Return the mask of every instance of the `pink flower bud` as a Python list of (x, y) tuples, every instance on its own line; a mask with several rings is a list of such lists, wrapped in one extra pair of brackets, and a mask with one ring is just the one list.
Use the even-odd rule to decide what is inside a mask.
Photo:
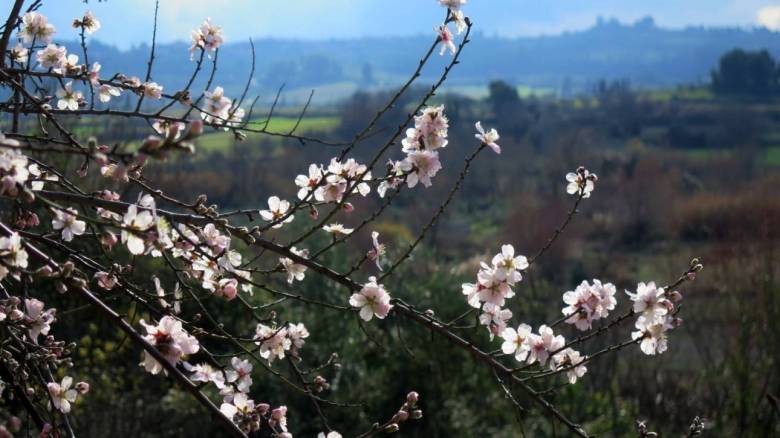
[(418, 393), (414, 391), (408, 393), (406, 399), (409, 404), (414, 405), (418, 402), (419, 397)]
[(97, 148), (97, 150), (103, 153), (107, 153), (110, 151), (110, 147), (107, 145), (99, 145)]
[(311, 215), (312, 220), (317, 220), (319, 216), (318, 210), (313, 206), (311, 206), (309, 211), (310, 217)]
[(27, 220), (27, 226), (30, 227), (35, 227), (39, 225), (40, 225), (40, 220), (36, 213), (30, 213)]
[(270, 409), (270, 405), (266, 403), (261, 403), (256, 406), (256, 411), (261, 415), (265, 415)]
[(189, 131), (189, 136), (190, 138), (198, 136), (202, 134), (204, 125), (202, 120), (201, 119), (197, 119), (190, 122)]
[(159, 148), (162, 144), (162, 139), (153, 135), (146, 138), (142, 145), (142, 149), (148, 151), (153, 151)]
[(273, 410), (271, 416), (273, 420), (279, 421), (285, 417), (287, 410), (286, 406), (281, 406)]
[(19, 417), (15, 416), (11, 416), (8, 423), (8, 426), (12, 432), (16, 432), (20, 430), (22, 426), (22, 421)]
[(407, 420), (409, 416), (408, 412), (404, 410), (399, 410), (394, 417), (397, 422), (403, 422)]
[(691, 281), (695, 280), (696, 276), (696, 273), (694, 272), (690, 272), (686, 275), (688, 280)]
[(344, 203), (342, 208), (346, 213), (350, 213), (354, 211), (354, 207), (351, 203), (347, 202), (348, 203)]
[(116, 235), (112, 232), (108, 231), (101, 236), (101, 244), (109, 250), (117, 243), (118, 243), (118, 239)]
[(670, 297), (671, 301), (675, 303), (680, 303), (678, 302), (682, 301), (683, 297), (681, 293), (677, 291), (673, 291), (670, 295)]
[(81, 394), (85, 394), (89, 392), (90, 386), (87, 382), (78, 382), (75, 386), (76, 390)]

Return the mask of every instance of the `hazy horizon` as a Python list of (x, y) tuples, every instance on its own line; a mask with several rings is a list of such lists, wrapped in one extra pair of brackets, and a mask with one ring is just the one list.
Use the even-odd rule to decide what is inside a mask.
[[(378, 8), (379, 0), (300, 0), (293, 2), (278, 0), (267, 0), (262, 8), (250, 0), (166, 0), (160, 3), (158, 41), (164, 43), (189, 41), (189, 32), (208, 16), (224, 28), (227, 43), (245, 41), (250, 37), (310, 40), (349, 39), (368, 37), (390, 37), (423, 35), (434, 32), (429, 24), (440, 20), (445, 11), (433, 0), (396, 0), (393, 8)], [(531, 37), (585, 30), (593, 26), (600, 17), (631, 23), (650, 15), (659, 27), (670, 29), (704, 26), (709, 27), (749, 28), (764, 27), (773, 30), (780, 30), (780, 5), (758, 0), (690, 0), (681, 5), (675, 0), (659, 0), (649, 4), (641, 0), (550, 0), (541, 6), (528, 0), (491, 0), (490, 6), (485, 0), (470, 0), (467, 12), (475, 22), (475, 30), (488, 36), (505, 37)], [(93, 36), (95, 40), (124, 49), (150, 42), (155, 0), (134, 0), (84, 3), (80, 0), (62, 0), (54, 4), (47, 4), (41, 10), (57, 27), (60, 39), (76, 38), (76, 32), (69, 26), (72, 20), (89, 8), (103, 24), (103, 29)], [(135, 26), (117, 26), (132, 21)], [(306, 14), (299, 13), (302, 7)]]

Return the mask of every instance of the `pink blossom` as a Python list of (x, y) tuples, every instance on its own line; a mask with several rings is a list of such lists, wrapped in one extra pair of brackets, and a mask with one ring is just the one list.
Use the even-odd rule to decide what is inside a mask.
[(374, 315), (380, 319), (384, 319), (389, 313), (393, 306), (390, 303), (391, 298), (385, 289), (383, 285), (377, 283), (376, 277), (372, 276), (359, 292), (354, 294), (350, 297), (349, 304), (353, 307), (358, 308), (360, 317), (366, 321), (370, 321)]
[(483, 128), (481, 122), (477, 121), (475, 126), (478, 132), (475, 136), (478, 139), (484, 144), (488, 146), (497, 154), (501, 154), (501, 148), (496, 142), (500, 137), (498, 133), (495, 129), (490, 129), (492, 130), (486, 132)]

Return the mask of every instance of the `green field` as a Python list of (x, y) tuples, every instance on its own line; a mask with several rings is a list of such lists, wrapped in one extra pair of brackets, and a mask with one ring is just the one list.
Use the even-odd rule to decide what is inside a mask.
[[(230, 132), (220, 131), (215, 131), (204, 135), (196, 141), (196, 148), (203, 151), (210, 151), (223, 150), (232, 146), (235, 141), (234, 135)], [(314, 116), (312, 117), (304, 117), (301, 121), (296, 130), (296, 134), (302, 134), (310, 132), (325, 132), (330, 131), (336, 127), (340, 121), (340, 117), (330, 116)], [(298, 120), (297, 117), (280, 116), (272, 118), (267, 127), (265, 125), (265, 119), (258, 119), (249, 123), (248, 128), (257, 129), (264, 129), (272, 133), (289, 133), (294, 127)], [(249, 137), (263, 135), (261, 134), (247, 133)]]

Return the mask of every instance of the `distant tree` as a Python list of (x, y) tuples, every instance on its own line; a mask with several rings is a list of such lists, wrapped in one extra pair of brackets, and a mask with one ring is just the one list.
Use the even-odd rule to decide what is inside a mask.
[(718, 68), (712, 72), (712, 87), (715, 92), (721, 94), (737, 94), (759, 96), (765, 96), (777, 93), (780, 88), (778, 84), (778, 66), (774, 58), (765, 50), (752, 52), (739, 49), (735, 49), (728, 52), (721, 57)]
[(519, 106), (520, 102), (520, 98), (516, 88), (506, 82), (499, 80), (493, 81), (489, 84), (489, 100), (492, 110), (497, 114), (502, 114), (511, 111)]

